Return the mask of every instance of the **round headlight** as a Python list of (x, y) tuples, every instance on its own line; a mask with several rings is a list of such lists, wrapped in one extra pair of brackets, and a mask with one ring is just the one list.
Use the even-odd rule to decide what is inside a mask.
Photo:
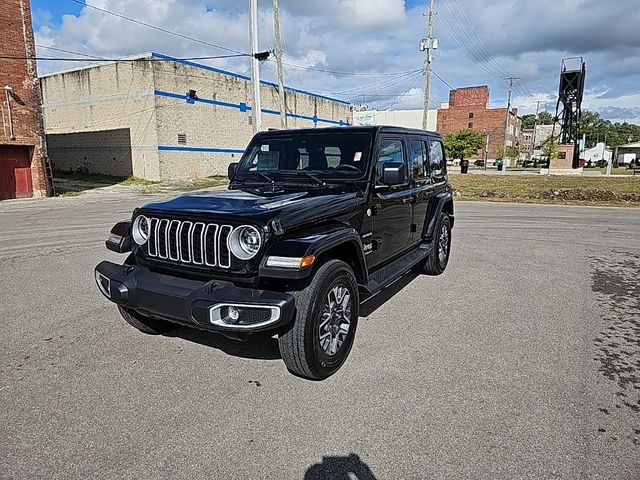
[(230, 250), (235, 256), (241, 260), (248, 260), (254, 257), (258, 252), (260, 248), (262, 239), (260, 233), (257, 228), (247, 225), (235, 228), (228, 238), (228, 246)]
[(132, 228), (132, 236), (134, 241), (140, 246), (144, 245), (147, 241), (149, 236), (150, 226), (150, 222), (148, 218), (143, 215), (140, 215), (134, 220)]

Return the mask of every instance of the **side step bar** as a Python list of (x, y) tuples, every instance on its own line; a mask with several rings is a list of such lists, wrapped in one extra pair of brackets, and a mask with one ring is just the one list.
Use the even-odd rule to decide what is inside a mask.
[(365, 285), (360, 286), (361, 293), (366, 297), (373, 295), (400, 278), (431, 253), (433, 246), (429, 243), (424, 243), (382, 268), (369, 275), (369, 282)]

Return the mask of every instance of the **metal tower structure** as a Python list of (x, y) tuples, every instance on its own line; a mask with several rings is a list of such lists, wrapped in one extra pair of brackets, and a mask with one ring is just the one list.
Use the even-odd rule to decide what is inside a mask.
[(582, 57), (572, 57), (562, 59), (559, 88), (559, 94), (556, 109), (556, 118), (561, 124), (559, 139), (559, 144), (574, 144), (574, 150), (572, 162), (572, 168), (579, 168), (579, 149), (578, 144), (580, 137), (580, 131), (581, 105), (583, 96), (586, 71), (585, 64)]

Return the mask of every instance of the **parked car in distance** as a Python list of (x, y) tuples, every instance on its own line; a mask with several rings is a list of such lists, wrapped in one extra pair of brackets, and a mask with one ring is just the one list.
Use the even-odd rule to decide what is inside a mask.
[[(438, 133), (394, 127), (377, 126), (373, 127), (345, 127), (259, 132), (252, 140), (238, 163), (229, 165), (229, 191), (187, 194), (173, 199), (154, 202), (134, 210), (131, 219), (115, 224), (106, 242), (107, 249), (128, 255), (123, 265), (103, 260), (94, 271), (99, 292), (116, 304), (122, 317), (138, 330), (151, 334), (165, 333), (180, 324), (242, 340), (259, 331), (278, 336), (281, 355), (288, 369), (298, 376), (319, 380), (334, 374), (346, 360), (353, 345), (361, 303), (415, 268), (428, 275), (440, 275), (448, 265), (454, 221), (452, 190), (448, 182), (443, 142)], [(388, 319), (390, 329), (397, 328), (395, 317)]]
[(481, 159), (477, 159), (479, 160), (474, 161), (474, 166), (480, 167), (484, 167), (485, 163), (485, 161)]

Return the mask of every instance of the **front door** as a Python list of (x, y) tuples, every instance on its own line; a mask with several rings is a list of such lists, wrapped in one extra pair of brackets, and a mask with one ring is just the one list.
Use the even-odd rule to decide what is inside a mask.
[[(412, 209), (413, 198), (410, 188), (407, 161), (407, 146), (402, 138), (382, 137), (380, 141), (376, 166), (376, 182), (373, 205), (374, 217), (374, 260), (376, 264), (386, 261), (403, 252), (410, 244), (411, 237)], [(385, 163), (404, 165), (405, 183), (398, 185), (388, 186), (383, 184), (383, 167)]]
[(0, 199), (23, 198), (32, 196), (32, 183), (29, 148), (28, 147), (4, 145), (0, 147)]

